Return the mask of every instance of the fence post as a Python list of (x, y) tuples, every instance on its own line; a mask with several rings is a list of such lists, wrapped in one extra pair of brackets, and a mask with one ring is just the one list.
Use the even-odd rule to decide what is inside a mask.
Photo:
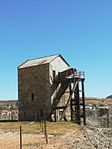
[(22, 149), (22, 127), (20, 125), (20, 149)]
[(107, 107), (107, 128), (109, 128), (109, 109)]
[(46, 141), (46, 144), (48, 144), (48, 140), (47, 127), (46, 120), (44, 120), (44, 128)]

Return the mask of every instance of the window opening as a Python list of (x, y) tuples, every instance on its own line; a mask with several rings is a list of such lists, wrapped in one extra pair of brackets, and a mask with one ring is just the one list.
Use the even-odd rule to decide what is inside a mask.
[(34, 101), (34, 95), (35, 94), (31, 93), (31, 101)]
[(53, 71), (53, 81), (55, 81), (56, 75), (56, 71), (54, 69)]

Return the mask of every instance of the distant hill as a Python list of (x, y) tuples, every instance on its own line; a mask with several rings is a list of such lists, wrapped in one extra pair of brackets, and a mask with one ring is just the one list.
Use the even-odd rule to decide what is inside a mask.
[(17, 102), (17, 100), (0, 100), (0, 106), (7, 105), (15, 105)]
[(110, 95), (105, 98), (109, 99), (112, 99), (112, 95)]

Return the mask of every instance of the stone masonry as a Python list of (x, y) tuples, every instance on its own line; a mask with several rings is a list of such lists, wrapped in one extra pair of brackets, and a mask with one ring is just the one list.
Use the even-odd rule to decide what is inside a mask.
[(42, 114), (44, 111), (43, 111), (44, 109), (47, 114), (48, 113), (51, 105), (50, 100), (46, 100), (49, 99), (50, 99), (50, 92), (49, 87), (50, 89), (49, 76), (49, 72), (48, 70), (49, 66), (48, 64), (45, 64), (41, 65), (25, 68), (18, 70), (19, 82), (19, 101), (21, 101), (20, 110), (20, 114), (21, 112), (19, 119), (22, 120), (34, 120), (36, 116), (38, 120), (40, 116), (39, 113)]
[[(56, 92), (57, 89), (53, 83), (53, 82), (55, 78), (54, 77), (60, 72), (69, 68), (69, 66), (65, 60), (59, 55), (55, 55), (53, 58), (52, 56), (50, 57), (45, 62), (45, 57), (44, 59), (37, 59), (37, 62), (40, 64), (33, 64), (33, 61), (30, 62), (30, 61), (24, 63), (18, 67), (18, 93), (19, 113), (19, 120), (22, 121), (29, 120), (33, 120), (37, 121), (43, 119), (41, 118), (47, 117), (47, 119), (49, 115), (51, 110), (51, 106), (53, 101), (53, 97)], [(66, 98), (64, 98), (68, 95), (63, 95), (63, 100), (61, 100), (60, 105), (64, 105), (65, 103)], [(53, 59), (51, 61), (47, 61), (51, 58)], [(29, 64), (31, 63), (32, 65), (28, 66), (27, 63)], [(41, 60), (41, 63), (39, 63), (40, 61)], [(25, 63), (25, 67), (24, 65)]]

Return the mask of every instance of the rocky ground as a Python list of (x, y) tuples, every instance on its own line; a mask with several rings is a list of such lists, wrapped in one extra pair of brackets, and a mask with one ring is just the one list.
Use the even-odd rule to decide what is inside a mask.
[(53, 138), (49, 141), (49, 145), (45, 146), (41, 147), (43, 146), (39, 147), (42, 149), (61, 149), (59, 148), (64, 149), (112, 149), (112, 129), (110, 128), (106, 129), (108, 128), (94, 128), (92, 129), (84, 127), (80, 127), (82, 128), (80, 130), (76, 130), (66, 134), (62, 136), (57, 138)]

